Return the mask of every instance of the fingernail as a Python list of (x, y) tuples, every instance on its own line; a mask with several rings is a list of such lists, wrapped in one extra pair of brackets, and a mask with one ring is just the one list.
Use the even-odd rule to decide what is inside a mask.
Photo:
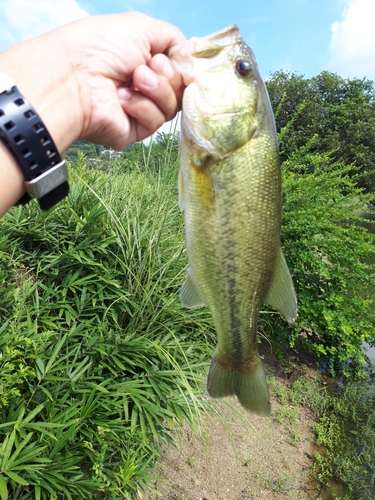
[(144, 85), (150, 88), (154, 88), (158, 86), (159, 81), (157, 77), (153, 71), (146, 66), (143, 66), (140, 71), (140, 76), (139, 74), (140, 79), (143, 84)]
[(168, 59), (165, 59), (162, 66), (162, 74), (168, 79), (174, 78), (173, 77), (175, 73), (175, 69), (174, 68)]
[(132, 98), (133, 94), (131, 90), (127, 87), (118, 87), (117, 90), (118, 97), (119, 99), (124, 101), (128, 101)]

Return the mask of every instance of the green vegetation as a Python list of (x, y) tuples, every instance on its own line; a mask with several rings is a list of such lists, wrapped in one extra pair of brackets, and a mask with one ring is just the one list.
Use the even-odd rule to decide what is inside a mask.
[(314, 453), (315, 462), (313, 468), (313, 474), (321, 484), (326, 484), (330, 478), (347, 486), (347, 498), (360, 498), (364, 500), (374, 499), (375, 487), (375, 395), (373, 383), (369, 382), (352, 382), (345, 386), (342, 393), (333, 395), (326, 392), (320, 392), (320, 399), (312, 398), (316, 421), (314, 428), (316, 435), (316, 443), (319, 447)]
[(269, 337), (285, 342), (291, 346), (301, 344), (321, 356), (328, 357), (332, 374), (340, 370), (348, 374), (364, 375), (362, 345), (367, 338), (371, 346), (375, 341), (375, 304), (373, 290), (375, 279), (375, 226), (359, 214), (370, 212), (375, 200), (375, 162), (372, 152), (375, 146), (375, 88), (372, 82), (365, 80), (345, 80), (336, 75), (325, 72), (311, 79), (280, 71), (271, 76), (267, 86), (274, 110), (281, 151), (283, 180), (283, 210), (282, 243), (285, 256), (292, 274), (298, 298), (299, 316), (295, 325), (291, 328), (276, 315), (265, 317), (264, 327)]
[(70, 160), (76, 160), (79, 154), (84, 154), (87, 158), (94, 159), (100, 158), (102, 152), (109, 149), (103, 146), (97, 145), (84, 140), (79, 140), (72, 145), (66, 152), (66, 157)]
[(355, 165), (359, 170), (359, 185), (369, 191), (375, 190), (375, 107), (375, 83), (365, 79), (346, 79), (325, 71), (313, 78), (306, 78), (297, 74), (280, 71), (273, 74), (266, 83), (276, 118), (277, 131), (284, 133), (281, 149), (281, 157), (283, 161), (287, 160), (301, 148), (305, 147), (315, 135), (316, 139), (313, 146), (312, 152), (319, 154), (326, 153), (330, 155), (328, 165), (337, 162), (343, 165)]
[[(359, 224), (364, 220), (354, 214), (374, 197), (363, 195), (355, 184), (355, 180), (347, 174), (350, 167), (343, 167), (338, 164), (327, 167), (328, 159), (326, 154), (309, 154), (302, 150), (283, 164), (284, 193), (282, 239), (283, 250), (293, 277), (298, 299), (299, 316), (295, 324), (291, 327), (275, 314), (265, 325), (265, 330), (273, 337), (292, 345), (300, 344), (322, 356), (329, 357), (332, 370), (356, 371), (360, 374), (365, 358), (362, 352), (362, 341), (375, 342), (375, 318), (374, 297), (369, 288), (375, 284), (373, 270), (364, 262), (375, 258), (374, 235)], [(305, 173), (307, 163), (315, 165), (312, 173)], [(343, 366), (350, 358), (351, 366)]]
[[(118, 157), (101, 155), (101, 147), (78, 143), (86, 152), (86, 161), (79, 151), (70, 151), (72, 188), (68, 198), (48, 213), (42, 213), (35, 203), (12, 209), (0, 222), (0, 309), (2, 316), (0, 332), (0, 499), (85, 499), (89, 493), (94, 499), (135, 498), (138, 490), (148, 488), (161, 441), (170, 439), (170, 430), (176, 422), (195, 422), (203, 406), (198, 392), (212, 353), (215, 336), (208, 309), (184, 310), (179, 303), (178, 292), (186, 271), (183, 219), (177, 205), (178, 135), (160, 133), (150, 147), (138, 143), (125, 149)], [(331, 371), (364, 376), (362, 343), (375, 344), (374, 267), (375, 241), (360, 215), (374, 204), (372, 155), (374, 90), (370, 81), (346, 81), (325, 73), (312, 80), (278, 72), (268, 83), (272, 102), (275, 107), (283, 161), (283, 211), (282, 246), (295, 283), (300, 311), (295, 325), (289, 325), (266, 306), (259, 328), (276, 345), (302, 346), (329, 359)], [(318, 439), (329, 451), (316, 457), (316, 477), (323, 482), (329, 477), (337, 477), (356, 492), (373, 483), (373, 470), (364, 466), (374, 462), (374, 442), (366, 438), (370, 448), (356, 438), (374, 433), (373, 394), (364, 383), (343, 398), (324, 395), (328, 406), (316, 411)], [(284, 425), (294, 426), (308, 391), (301, 382), (290, 395), (277, 391), (280, 402), (293, 400), (291, 409), (284, 403), (275, 417)], [(347, 456), (334, 438), (338, 433), (353, 438), (345, 440)], [(299, 445), (298, 431), (290, 433), (291, 444)], [(350, 400), (345, 412), (339, 401)], [(346, 459), (336, 456), (336, 447)], [(275, 484), (277, 491), (286, 485)]]
[(316, 435), (316, 442), (313, 447), (313, 454), (312, 477), (316, 480), (318, 487), (327, 487), (329, 494), (331, 483), (342, 485), (346, 491), (345, 500), (357, 499), (370, 500), (374, 498), (375, 482), (375, 396), (373, 382), (352, 382), (347, 384), (340, 393), (332, 393), (322, 380), (308, 380), (304, 377), (299, 377), (288, 390), (275, 379), (269, 381), (279, 405), (273, 416), (283, 424), (290, 434), (291, 444), (298, 446), (298, 431), (296, 425), (301, 406), (309, 408), (313, 413), (315, 422), (313, 429)]
[(206, 335), (213, 334), (207, 310), (190, 313), (179, 305), (178, 291), (186, 269), (181, 213), (176, 208), (175, 164), (161, 177), (145, 171), (123, 171), (115, 161), (110, 171), (87, 170), (81, 155), (71, 174), (72, 188), (69, 198), (47, 214), (40, 211), (36, 204), (12, 209), (1, 221), (0, 261), (2, 271), (0, 349), (0, 498), (46, 498), (135, 498), (137, 490), (148, 486), (161, 441), (170, 439), (169, 431), (176, 422), (197, 420), (202, 403), (197, 399), (198, 389), (209, 358)]

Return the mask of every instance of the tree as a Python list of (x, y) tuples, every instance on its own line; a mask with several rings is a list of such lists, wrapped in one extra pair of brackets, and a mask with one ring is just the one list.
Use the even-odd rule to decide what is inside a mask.
[(279, 133), (283, 130), (281, 153), (282, 160), (287, 160), (298, 149), (307, 145), (315, 137), (311, 151), (318, 153), (329, 153), (329, 163), (339, 162), (345, 165), (354, 165), (359, 168), (354, 172), (358, 177), (358, 185), (370, 191), (375, 189), (375, 88), (372, 81), (364, 79), (344, 79), (335, 74), (324, 71), (316, 77), (307, 79), (300, 75), (280, 71), (273, 74), (267, 86), (275, 116), (277, 129)]
[(298, 299), (298, 317), (295, 325), (289, 326), (274, 313), (271, 323), (267, 321), (269, 314), (263, 318), (264, 326), (272, 337), (287, 342), (290, 346), (301, 345), (321, 356), (327, 356), (333, 368), (339, 368), (348, 372), (348, 365), (341, 366), (350, 359), (354, 364), (354, 370), (361, 371), (364, 358), (362, 347), (364, 340), (375, 346), (375, 302), (374, 298), (375, 282), (374, 266), (365, 265), (366, 260), (375, 263), (375, 236), (359, 223), (365, 221), (354, 214), (375, 198), (374, 194), (363, 195), (353, 180), (348, 174), (352, 167), (333, 162), (328, 153), (312, 153), (306, 148), (301, 148), (282, 164), (283, 182), (283, 206), (282, 247), (292, 275)]

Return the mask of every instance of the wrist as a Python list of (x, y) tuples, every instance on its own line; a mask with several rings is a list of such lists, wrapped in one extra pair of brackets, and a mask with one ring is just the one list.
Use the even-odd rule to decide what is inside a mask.
[[(69, 66), (69, 58), (64, 55), (64, 41), (62, 35), (57, 30), (46, 35), (17, 45), (0, 54), (0, 72), (6, 73), (14, 82), (24, 98), (32, 105), (51, 136), (59, 153), (63, 153), (80, 135), (83, 120), (80, 116), (81, 107), (79, 101), (79, 95), (74, 75)], [(0, 139), (0, 172), (1, 176), (0, 189), (0, 216), (16, 203), (25, 192), (24, 174), (6, 145)]]
[(18, 201), (25, 192), (24, 177), (21, 170), (17, 164), (13, 156), (10, 152), (5, 144), (0, 140), (0, 173), (1, 177), (0, 186), (0, 217), (11, 207)]
[(73, 72), (67, 63), (69, 59), (64, 53), (64, 40), (59, 31), (55, 31), (29, 41), (20, 43), (0, 54), (0, 71), (5, 73), (13, 80), (20, 91), (35, 109), (47, 128), (61, 154), (80, 136), (82, 119), (80, 112), (79, 94)]

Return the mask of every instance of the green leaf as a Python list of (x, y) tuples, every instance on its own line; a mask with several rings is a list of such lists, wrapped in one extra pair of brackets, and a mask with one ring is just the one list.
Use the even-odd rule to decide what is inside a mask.
[(4, 471), (7, 467), (9, 458), (11, 454), (16, 434), (15, 428), (11, 433), (6, 436), (0, 448), (0, 457), (1, 455), (0, 468)]
[(9, 476), (8, 477), (17, 483), (25, 486), (29, 485), (29, 483), (17, 474), (11, 471), (7, 470), (4, 470), (5, 474)]
[(38, 380), (41, 380), (45, 372), (45, 366), (43, 360), (39, 357), (37, 357), (35, 361), (36, 365), (36, 372)]
[(39, 485), (35, 485), (34, 489), (35, 493), (35, 500), (41, 500), (41, 489)]
[(1, 500), (8, 500), (8, 491), (6, 483), (3, 475), (0, 472), (0, 496)]

